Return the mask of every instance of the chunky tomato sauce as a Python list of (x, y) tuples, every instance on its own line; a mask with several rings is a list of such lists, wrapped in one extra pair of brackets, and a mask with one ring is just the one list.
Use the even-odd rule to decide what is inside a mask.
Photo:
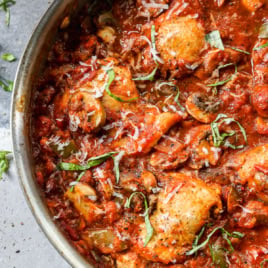
[(54, 220), (77, 250), (96, 267), (268, 267), (268, 24), (268, 4), (264, 0), (116, 0), (112, 4), (104, 1), (89, 2), (79, 15), (71, 21), (67, 18), (61, 24), (58, 38), (50, 51), (45, 69), (33, 94), (32, 109), (32, 144), (36, 179), (42, 189), (46, 202)]

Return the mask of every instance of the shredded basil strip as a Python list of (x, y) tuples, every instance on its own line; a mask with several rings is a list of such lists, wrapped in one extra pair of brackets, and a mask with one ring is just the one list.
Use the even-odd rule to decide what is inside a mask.
[(10, 62), (12, 62), (16, 60), (16, 58), (13, 54), (9, 53), (4, 53), (6, 54), (2, 54), (1, 58), (5, 61)]
[(262, 39), (268, 38), (268, 22), (264, 23), (260, 28), (259, 33), (259, 38), (264, 38)]
[(250, 52), (237, 48), (236, 47), (228, 46), (230, 48), (234, 50), (245, 54), (250, 55)]
[[(80, 174), (77, 179), (76, 182), (77, 183), (81, 180), (85, 173), (85, 171), (84, 171), (81, 173)], [(74, 188), (74, 184), (70, 189), (71, 192), (73, 192)]]
[(181, 104), (179, 100), (180, 95), (180, 91), (179, 87), (176, 86), (177, 90), (177, 93), (174, 99), (174, 100), (179, 107), (180, 107), (183, 112), (185, 109)]
[(132, 98), (127, 100), (123, 100), (123, 99), (113, 94), (110, 90), (110, 86), (114, 80), (115, 78), (115, 73), (113, 69), (110, 69), (106, 70), (106, 71), (108, 75), (108, 81), (105, 86), (105, 91), (106, 89), (107, 94), (116, 100), (122, 102), (131, 102), (135, 100), (137, 100), (137, 96), (136, 98)]
[(150, 222), (149, 216), (148, 213), (149, 209), (146, 196), (141, 192), (135, 192), (131, 194), (131, 195), (127, 200), (125, 204), (126, 209), (127, 208), (130, 208), (130, 205), (133, 197), (138, 194), (142, 196), (144, 199), (145, 213), (144, 215), (145, 219), (146, 233), (147, 231), (146, 236), (144, 244), (144, 246), (145, 248), (151, 239), (153, 235), (154, 230)]
[(260, 264), (260, 268), (263, 268), (264, 267), (264, 263), (267, 262), (268, 262), (268, 259), (264, 259)]
[(228, 82), (232, 80), (234, 76), (237, 72), (237, 65), (232, 63), (228, 63), (230, 64), (226, 64), (221, 66), (220, 65), (218, 69), (220, 69), (233, 65), (235, 66), (235, 73), (230, 77), (225, 80), (216, 82), (216, 83), (206, 85), (210, 87), (215, 87), (223, 85)]
[(11, 153), (12, 152), (6, 151), (0, 151), (0, 178), (1, 180), (3, 176), (3, 172), (4, 174), (7, 170), (8, 172), (9, 166), (9, 162), (7, 158), (7, 155)]
[(245, 130), (239, 122), (232, 118), (228, 118), (228, 116), (224, 114), (219, 114), (215, 120), (211, 123), (211, 128), (214, 146), (219, 147), (222, 145), (224, 145), (233, 149), (240, 149), (244, 147), (244, 145), (237, 146), (233, 145), (227, 141), (226, 140), (227, 137), (230, 137), (236, 135), (236, 131), (232, 131), (228, 133), (220, 133), (219, 126), (223, 123), (229, 124), (232, 123), (236, 123), (240, 129), (241, 132), (246, 143), (247, 143), (247, 135)]
[(221, 38), (220, 32), (218, 30), (214, 30), (216, 31), (213, 31), (208, 34), (206, 34), (205, 39), (211, 46), (217, 48), (221, 50), (224, 50), (224, 46)]
[(11, 92), (13, 89), (14, 84), (13, 81), (8, 80), (3, 78), (4, 77), (0, 77), (0, 87), (4, 90), (8, 92)]
[[(220, 230), (223, 236), (223, 237), (227, 242), (230, 246), (233, 251), (233, 247), (231, 243), (231, 242), (228, 237), (241, 238), (245, 237), (244, 236), (244, 234), (239, 232), (234, 232), (230, 233), (227, 231), (222, 227), (216, 227), (207, 237), (207, 238), (205, 241), (198, 245), (193, 245), (193, 249), (187, 252), (186, 253), (187, 257), (188, 256), (192, 255), (201, 249), (206, 246), (210, 239), (214, 234), (216, 232), (219, 230)], [(202, 230), (201, 231), (202, 233)]]
[(148, 81), (146, 80), (153, 81), (154, 79), (154, 77), (158, 69), (158, 67), (156, 67), (151, 73), (146, 76), (142, 77), (133, 78), (134, 81)]
[(266, 42), (266, 43), (260, 46), (254, 48), (253, 50), (256, 51), (261, 50), (263, 48), (268, 47), (268, 42)]
[(87, 164), (85, 165), (84, 166), (72, 163), (68, 163), (62, 162), (58, 164), (58, 168), (61, 170), (70, 171), (83, 171), (87, 170), (91, 168), (99, 165), (118, 152), (111, 152), (99, 156), (93, 157), (89, 159)]
[(15, 2), (17, 1), (11, 0), (2, 0), (0, 3), (0, 9), (2, 9), (6, 14), (5, 22), (8, 27), (10, 24), (10, 11), (9, 7), (17, 3)]

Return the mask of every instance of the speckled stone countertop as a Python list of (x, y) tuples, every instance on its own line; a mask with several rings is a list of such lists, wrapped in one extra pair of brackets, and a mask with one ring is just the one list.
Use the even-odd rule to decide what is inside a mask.
[[(66, 268), (70, 267), (65, 261), (57, 252), (50, 243), (40, 229), (29, 209), (24, 198), (15, 169), (13, 160), (9, 172), (0, 183), (0, 268), (48, 268)], [(8, 52), (14, 54), (19, 60), (26, 45), (35, 26), (52, 1), (42, 0), (16, 0), (17, 3), (11, 7), (11, 19), (9, 28), (5, 24), (5, 13), (0, 9), (0, 55)], [(9, 126), (10, 125), (9, 118), (11, 94), (0, 89), (0, 150), (11, 150), (11, 144)], [(0, 75), (10, 80), (14, 79), (17, 66), (18, 60), (11, 63), (5, 62), (0, 59)]]

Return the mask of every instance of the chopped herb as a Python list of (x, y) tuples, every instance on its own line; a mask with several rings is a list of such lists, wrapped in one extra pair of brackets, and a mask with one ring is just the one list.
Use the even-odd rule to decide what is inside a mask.
[(250, 55), (250, 52), (234, 47), (230, 46), (228, 47), (234, 50), (245, 54)]
[(180, 94), (180, 90), (177, 86), (176, 89), (177, 87), (177, 93), (174, 99), (174, 100), (181, 109), (183, 111), (186, 109), (181, 105), (179, 101)]
[(2, 77), (0, 77), (0, 87), (6, 91), (9, 92), (11, 92), (13, 89), (14, 84), (13, 81), (8, 80)]
[[(193, 248), (185, 254), (189, 256), (192, 255), (207, 245), (210, 239), (214, 234), (216, 232), (219, 230), (220, 230), (225, 240), (228, 239), (228, 244), (232, 242), (227, 238), (230, 237), (239, 238), (243, 238), (244, 236), (245, 235), (239, 232), (234, 232), (230, 233), (227, 231), (222, 227), (216, 227), (209, 235), (208, 233), (207, 239), (200, 244), (198, 245), (194, 245), (193, 243)], [(231, 248), (233, 249), (233, 247), (231, 244)]]
[(7, 155), (11, 153), (12, 152), (6, 151), (0, 151), (0, 178), (1, 180), (3, 176), (3, 172), (4, 173), (8, 170), (9, 166), (9, 162), (7, 158)]
[(160, 63), (163, 63), (163, 61), (158, 55), (158, 53), (156, 47), (155, 34), (156, 36), (155, 25), (152, 25), (151, 30), (151, 41), (152, 43), (151, 48), (151, 52), (154, 60), (157, 65), (158, 65), (158, 61)]
[(83, 166), (78, 164), (61, 162), (58, 166), (58, 167), (60, 170), (71, 171), (83, 171), (87, 170), (91, 168), (99, 165), (115, 154), (117, 153), (115, 152), (111, 152), (95, 157), (93, 157), (89, 159), (87, 164)]
[(224, 50), (224, 46), (221, 38), (220, 33), (218, 30), (214, 30), (216, 31), (213, 31), (208, 34), (206, 34), (205, 39), (211, 46), (217, 48), (221, 50)]
[(115, 73), (113, 69), (110, 69), (106, 70), (106, 71), (108, 75), (108, 81), (105, 86), (105, 91), (106, 89), (107, 94), (116, 100), (122, 102), (131, 102), (135, 100), (137, 100), (137, 96), (136, 98), (132, 98), (127, 100), (123, 100), (123, 99), (113, 94), (110, 90), (110, 86), (114, 80), (115, 78)]
[(130, 208), (131, 201), (134, 196), (138, 194), (142, 196), (144, 199), (145, 213), (144, 215), (145, 219), (146, 233), (147, 231), (146, 236), (144, 244), (144, 248), (148, 244), (153, 235), (154, 230), (150, 222), (149, 216), (148, 213), (149, 209), (146, 196), (141, 192), (135, 192), (131, 194), (131, 195), (127, 200), (125, 204), (126, 209), (127, 208)]
[(206, 85), (210, 87), (215, 87), (223, 85), (228, 82), (232, 80), (234, 76), (237, 72), (237, 65), (236, 65), (232, 63), (229, 63), (221, 66), (219, 66), (218, 70), (219, 70), (226, 67), (233, 65), (235, 66), (235, 73), (230, 77), (225, 80), (216, 82), (216, 83)]
[(211, 123), (211, 128), (213, 139), (214, 146), (219, 147), (222, 145), (224, 145), (233, 149), (240, 149), (244, 147), (244, 145), (237, 146), (230, 144), (227, 140), (226, 142), (226, 138), (236, 135), (236, 133), (237, 132), (233, 131), (226, 133), (220, 133), (219, 126), (224, 123), (228, 124), (232, 123), (236, 123), (240, 129), (246, 143), (247, 143), (247, 137), (245, 129), (242, 126), (239, 122), (232, 118), (228, 118), (228, 116), (224, 114), (219, 114), (215, 120)]
[[(81, 180), (85, 173), (85, 171), (81, 173), (80, 174), (75, 182), (77, 183)], [(74, 184), (70, 189), (71, 192), (73, 192), (74, 188)]]
[(259, 38), (264, 38), (262, 39), (268, 38), (268, 22), (264, 23), (260, 28), (259, 33)]
[(2, 0), (0, 3), (0, 9), (1, 9), (6, 13), (6, 17), (5, 22), (8, 27), (10, 23), (10, 11), (9, 7), (17, 3), (15, 2), (17, 1), (11, 0)]
[(268, 42), (266, 42), (266, 43), (260, 46), (254, 48), (253, 50), (256, 51), (261, 50), (263, 48), (268, 47)]
[(267, 262), (268, 262), (268, 259), (264, 259), (260, 264), (260, 268), (263, 268), (264, 267), (264, 263)]
[(16, 59), (16, 58), (13, 54), (7, 53), (6, 53), (2, 55), (1, 58), (6, 61), (11, 62), (15, 61)]
[(146, 76), (142, 77), (133, 78), (134, 81), (145, 81), (150, 80), (148, 81), (153, 81), (158, 68), (157, 66), (151, 73)]

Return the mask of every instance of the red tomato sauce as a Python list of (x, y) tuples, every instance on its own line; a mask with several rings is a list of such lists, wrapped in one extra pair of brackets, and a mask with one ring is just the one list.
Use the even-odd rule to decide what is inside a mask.
[(58, 37), (49, 53), (44, 72), (39, 79), (32, 98), (32, 147), (36, 179), (41, 188), (47, 205), (55, 222), (78, 251), (96, 267), (268, 267), (268, 58), (268, 5), (266, 0), (193, 0), (116, 0), (112, 3), (96, 1), (86, 5), (74, 20), (65, 19), (60, 28)]

